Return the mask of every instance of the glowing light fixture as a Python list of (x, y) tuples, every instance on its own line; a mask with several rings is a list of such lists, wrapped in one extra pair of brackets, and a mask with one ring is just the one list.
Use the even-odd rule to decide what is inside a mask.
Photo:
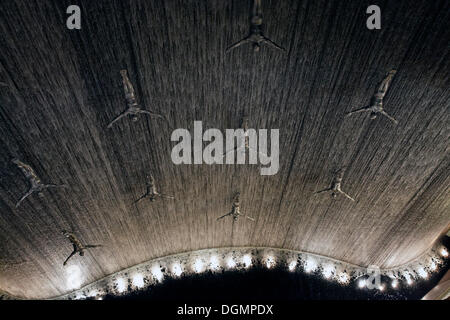
[(428, 274), (422, 266), (420, 269), (419, 267), (418, 273), (422, 278), (426, 279), (428, 276)]
[(89, 292), (88, 296), (91, 297), (95, 297), (99, 294), (97, 290), (93, 290)]
[(229, 257), (227, 260), (227, 264), (228, 268), (234, 268), (236, 265), (236, 263), (232, 257)]
[(81, 293), (77, 293), (76, 297), (74, 298), (77, 300), (81, 300), (86, 298), (86, 296)]
[(197, 273), (201, 273), (203, 271), (203, 267), (204, 265), (202, 261), (200, 260), (202, 259), (197, 258), (195, 262), (194, 261), (194, 265), (193, 267), (195, 272)]
[(405, 273), (404, 276), (406, 280), (408, 285), (412, 285), (413, 281), (411, 277), (408, 273)]
[(398, 280), (397, 279), (393, 279), (391, 285), (394, 289), (398, 287)]
[(266, 267), (270, 269), (271, 268), (275, 265), (275, 258), (272, 256), (267, 256), (266, 261)]
[(247, 268), (251, 266), (252, 262), (251, 256), (248, 254), (246, 255), (244, 255), (242, 259), (245, 266), (245, 268)]
[(127, 288), (125, 280), (122, 278), (118, 278), (116, 281), (117, 286), (117, 290), (119, 293), (123, 293), (126, 289)]
[(133, 280), (132, 281), (134, 286), (138, 288), (142, 288), (144, 285), (144, 279), (142, 274), (138, 273), (133, 276)]
[(159, 265), (154, 265), (151, 270), (151, 272), (154, 278), (155, 278), (159, 281), (161, 281), (163, 278), (163, 274), (161, 270)]
[(433, 261), (432, 260), (429, 267), (432, 271), (436, 271), (437, 269), (437, 264)]
[(385, 287), (385, 285), (384, 284), (380, 284), (378, 288), (380, 291), (384, 291)]
[(172, 271), (176, 276), (180, 276), (182, 273), (182, 269), (180, 264), (179, 263), (175, 263), (172, 268)]
[(363, 288), (366, 286), (366, 280), (364, 279), (360, 279), (358, 282), (358, 287), (362, 289)]
[(305, 263), (304, 270), (308, 273), (315, 271), (317, 269), (317, 265), (315, 261), (311, 258), (308, 258)]
[(447, 257), (448, 256), (448, 252), (446, 248), (442, 248), (440, 251), (440, 253), (443, 257)]
[(326, 279), (327, 279), (331, 278), (333, 274), (334, 268), (332, 265), (326, 265), (325, 267), (324, 265), (323, 272), (322, 271), (323, 275)]
[(210, 262), (210, 266), (212, 270), (216, 270), (219, 269), (220, 266), (219, 261), (217, 257), (218, 256), (213, 255), (212, 257), (211, 255)]
[(340, 274), (338, 278), (338, 281), (343, 284), (348, 282), (349, 281), (349, 277), (347, 273), (344, 272)]
[(290, 262), (289, 267), (288, 267), (290, 271), (294, 271), (297, 265), (297, 261), (295, 260), (294, 260)]

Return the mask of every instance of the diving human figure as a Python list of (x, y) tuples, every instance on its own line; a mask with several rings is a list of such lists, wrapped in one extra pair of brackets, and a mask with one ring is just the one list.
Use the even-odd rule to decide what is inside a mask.
[(234, 197), (231, 211), (228, 213), (216, 219), (219, 220), (220, 220), (228, 216), (232, 216), (234, 222), (238, 220), (239, 216), (243, 216), (248, 219), (252, 221), (255, 221), (255, 219), (249, 216), (247, 216), (241, 213), (240, 208), (240, 194), (238, 191)]
[(52, 188), (56, 188), (60, 187), (64, 188), (68, 187), (65, 185), (47, 184), (43, 184), (40, 179), (37, 175), (32, 167), (28, 165), (17, 159), (13, 159), (12, 162), (15, 163), (25, 176), (27, 179), (30, 185), (29, 189), (16, 204), (17, 209), (23, 201), (33, 193), (38, 193), (39, 197), (43, 197), (44, 196), (42, 192), (45, 189)]
[(157, 196), (158, 197), (171, 199), (175, 198), (172, 196), (160, 193), (157, 191), (155, 181), (153, 176), (149, 175), (148, 177), (147, 175), (146, 191), (141, 197), (137, 199), (134, 203), (137, 203), (144, 199), (148, 197), (151, 202), (155, 201)]
[(227, 155), (227, 154), (235, 151), (238, 152), (244, 152), (252, 150), (256, 152), (257, 154), (262, 155), (267, 158), (267, 155), (261, 152), (260, 152), (252, 147), (250, 147), (249, 140), (249, 118), (246, 116), (244, 116), (241, 121), (241, 129), (243, 129), (244, 133), (244, 143), (239, 146), (237, 146), (234, 148), (225, 152), (223, 156)]
[(319, 194), (325, 192), (330, 192), (331, 190), (331, 197), (336, 198), (338, 194), (342, 194), (343, 195), (347, 198), (353, 201), (355, 201), (355, 200), (341, 189), (341, 186), (344, 172), (341, 168), (336, 174), (332, 182), (330, 187), (319, 191), (315, 192), (315, 194)]
[(250, 20), (250, 31), (248, 35), (244, 38), (233, 44), (226, 49), (226, 53), (227, 52), (242, 45), (246, 43), (252, 43), (254, 52), (260, 51), (261, 45), (266, 44), (276, 49), (284, 51), (286, 50), (265, 36), (262, 30), (263, 26), (262, 12), (261, 7), (261, 0), (254, 0), (253, 8), (252, 13)]
[(83, 245), (80, 240), (76, 237), (74, 233), (63, 230), (62, 232), (65, 237), (67, 237), (72, 244), (73, 246), (73, 250), (72, 252), (64, 262), (63, 265), (65, 266), (71, 257), (77, 253), (79, 253), (80, 256), (84, 256), (84, 250), (92, 248), (101, 247), (101, 245)]
[(133, 86), (127, 75), (127, 70), (121, 70), (120, 73), (121, 73), (125, 97), (127, 104), (127, 109), (124, 111), (108, 124), (107, 128), (111, 128), (113, 125), (115, 123), (121, 119), (126, 116), (130, 116), (132, 121), (135, 122), (139, 120), (139, 114), (144, 114), (153, 117), (160, 118), (165, 120), (165, 118), (160, 114), (148, 111), (139, 107)]
[(348, 116), (358, 113), (365, 112), (370, 112), (370, 119), (376, 119), (379, 114), (383, 115), (396, 124), (398, 124), (398, 121), (387, 113), (384, 109), (383, 104), (383, 100), (393, 78), (396, 73), (396, 70), (391, 70), (379, 85), (377, 90), (372, 97), (370, 105), (357, 109), (346, 114)]

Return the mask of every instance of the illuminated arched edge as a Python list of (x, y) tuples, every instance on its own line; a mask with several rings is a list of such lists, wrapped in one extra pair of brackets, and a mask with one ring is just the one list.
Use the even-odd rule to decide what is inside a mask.
[[(231, 247), (223, 248), (207, 249), (183, 253), (150, 260), (141, 264), (126, 269), (110, 275), (73, 292), (53, 299), (76, 299), (95, 298), (99, 299), (108, 294), (119, 296), (146, 288), (163, 281), (166, 277), (177, 278), (209, 271), (218, 274), (225, 271), (249, 269), (256, 265), (271, 268), (278, 266), (294, 272), (314, 273), (321, 275), (326, 279), (337, 282), (343, 285), (347, 285), (354, 281), (358, 280), (357, 284), (360, 289), (365, 288), (367, 283), (366, 279), (373, 274), (373, 267), (363, 267), (311, 253), (283, 249), (264, 247)], [(427, 279), (430, 273), (437, 272), (448, 255), (447, 249), (441, 244), (437, 244), (431, 249), (413, 261), (395, 268), (379, 270), (379, 274), (386, 279), (390, 278), (390, 285), (396, 289), (401, 282), (407, 285), (413, 285), (414, 281), (423, 281)], [(384, 290), (386, 283), (385, 279), (376, 290)]]

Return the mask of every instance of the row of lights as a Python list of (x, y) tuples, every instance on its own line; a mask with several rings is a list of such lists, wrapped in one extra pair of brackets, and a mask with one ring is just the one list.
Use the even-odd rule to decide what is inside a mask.
[[(144, 277), (142, 273), (136, 273), (132, 276), (132, 280), (131, 282), (133, 286), (139, 289), (145, 287), (145, 282)], [(192, 268), (195, 273), (201, 273), (205, 271), (207, 266), (201, 258), (197, 258), (192, 265)], [(128, 281), (124, 278), (120, 276), (115, 282), (118, 293), (122, 293), (126, 291), (128, 287)], [(156, 280), (160, 282), (163, 280), (164, 276), (159, 266), (156, 265), (152, 267), (151, 272), (152, 275)], [(180, 263), (177, 262), (172, 265), (171, 271), (174, 276), (179, 277), (184, 272)], [(220, 266), (218, 257), (214, 255), (215, 256), (211, 256), (209, 265), (211, 270), (215, 271), (219, 270)], [(248, 254), (242, 257), (242, 263), (245, 268), (249, 268), (252, 263), (252, 257)], [(226, 261), (226, 266), (231, 269), (235, 268), (237, 264), (235, 260), (230, 256)], [(98, 291), (94, 290), (89, 294), (89, 297), (94, 297), (98, 295)], [(273, 256), (268, 258), (269, 263), (274, 263)]]
[[(315, 272), (321, 265), (321, 271), (324, 278), (329, 279), (335, 278), (340, 284), (347, 284), (350, 280), (350, 275), (345, 271), (339, 272), (337, 266), (331, 262), (325, 263), (320, 263), (310, 255), (304, 262), (303, 268), (306, 273), (310, 273)], [(196, 258), (191, 265), (192, 271), (196, 273), (202, 273), (208, 268), (213, 271), (220, 270), (220, 262), (217, 255), (211, 255), (207, 264), (206, 259)], [(244, 254), (240, 261), (230, 256), (225, 259), (225, 268), (232, 269), (236, 268), (239, 262), (246, 269), (250, 267), (253, 263), (251, 254)], [(140, 289), (145, 286), (145, 279), (142, 273), (137, 272), (132, 275), (131, 279), (131, 283), (135, 288)], [(128, 290), (128, 280), (123, 277), (115, 279), (115, 287), (117, 292), (121, 294)], [(183, 268), (181, 262), (176, 262), (171, 265), (170, 271), (174, 277), (180, 277), (183, 273)], [(161, 282), (164, 276), (159, 265), (154, 265), (150, 270), (153, 277), (156, 281)], [(276, 258), (272, 255), (266, 255), (262, 262), (268, 269), (273, 268), (276, 264)], [(292, 259), (288, 264), (288, 268), (291, 272), (295, 271), (298, 265), (297, 259)], [(416, 271), (419, 276), (424, 279), (428, 278), (428, 273), (423, 266)], [(403, 275), (408, 285), (413, 285), (413, 279), (410, 273), (404, 271)], [(357, 286), (362, 289), (368, 287), (368, 279), (361, 279), (357, 282)], [(428, 267), (432, 271), (437, 271), (437, 260), (432, 259)], [(101, 294), (96, 290), (92, 290), (87, 296), (101, 299)], [(392, 278), (391, 287), (395, 289), (399, 287), (399, 278)], [(442, 248), (439, 253), (444, 257), (448, 257), (448, 249)], [(385, 284), (381, 284), (377, 287), (380, 291), (384, 291), (386, 287)], [(75, 298), (84, 298), (81, 294)]]
[[(422, 265), (416, 271), (419, 276), (423, 279), (427, 279), (429, 276), (429, 274)], [(414, 283), (413, 277), (406, 271), (401, 274), (405, 279), (407, 284), (410, 286)], [(437, 261), (433, 258), (430, 262), (428, 266), (429, 269), (434, 272), (438, 269)], [(362, 289), (368, 286), (368, 279), (360, 279), (358, 282), (358, 287)], [(395, 289), (399, 287), (400, 282), (398, 278), (393, 277), (391, 283), (391, 287)], [(448, 250), (445, 248), (441, 248), (439, 252), (442, 257), (447, 258), (448, 256)], [(378, 287), (379, 290), (383, 292), (386, 287), (385, 284), (380, 284)]]
[[(358, 286), (361, 290), (362, 289), (366, 287), (369, 287), (369, 281), (366, 279), (360, 279), (358, 282)], [(391, 283), (391, 287), (394, 289), (397, 289), (399, 285), (399, 281), (397, 278), (393, 278)], [(413, 281), (410, 275), (409, 274), (405, 274), (406, 281), (408, 285), (412, 285), (413, 283)], [(386, 285), (381, 283), (381, 284), (378, 285), (377, 289), (380, 291), (384, 291), (386, 287)]]

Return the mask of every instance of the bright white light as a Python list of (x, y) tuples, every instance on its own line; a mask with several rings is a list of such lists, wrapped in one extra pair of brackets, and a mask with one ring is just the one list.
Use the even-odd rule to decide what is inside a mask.
[(217, 256), (213, 255), (215, 256), (211, 256), (210, 261), (210, 266), (212, 270), (216, 270), (219, 269), (220, 266), (219, 261), (217, 257)]
[(429, 268), (433, 271), (436, 271), (437, 270), (437, 266), (435, 262), (433, 260), (430, 264)]
[(398, 280), (396, 279), (394, 279), (391, 284), (391, 285), (393, 288), (397, 288), (398, 286)]
[(311, 258), (307, 258), (309, 259), (305, 262), (305, 264), (304, 268), (307, 273), (311, 272), (316, 270), (317, 266), (316, 262)]
[(88, 297), (95, 297), (99, 294), (97, 290), (93, 290), (89, 292)]
[(378, 289), (381, 291), (384, 291), (385, 287), (385, 286), (386, 285), (383, 284), (379, 285)]
[(440, 251), (440, 253), (443, 257), (447, 257), (448, 256), (448, 252), (446, 248), (442, 248)]
[(204, 265), (202, 261), (198, 257), (194, 263), (193, 268), (194, 269), (196, 273), (201, 273), (203, 271), (203, 267)]
[(334, 268), (332, 265), (326, 265), (328, 266), (324, 266), (323, 271), (323, 276), (327, 279), (331, 278), (333, 274)]
[(347, 283), (349, 280), (349, 275), (348, 277), (347, 273), (344, 272), (340, 274), (338, 278), (338, 281), (341, 283)]
[(116, 281), (117, 287), (117, 291), (120, 293), (124, 292), (126, 289), (127, 288), (125, 280), (122, 278), (118, 278)]
[(428, 274), (422, 266), (420, 269), (419, 267), (418, 273), (422, 278), (426, 279), (428, 276)]
[(80, 267), (76, 265), (72, 265), (67, 268), (66, 274), (67, 272), (67, 279), (66, 283), (70, 290), (74, 289), (78, 289), (81, 286), (82, 282), (82, 276), (81, 278), (82, 273)]
[(290, 262), (289, 267), (288, 267), (290, 271), (294, 271), (297, 265), (297, 261), (295, 260), (294, 260)]
[(366, 280), (364, 279), (360, 279), (358, 282), (358, 287), (362, 289), (363, 288), (366, 286)]
[(270, 269), (271, 268), (275, 265), (275, 258), (272, 256), (267, 256), (266, 261), (266, 267)]
[(406, 273), (405, 272), (404, 276), (406, 279), (408, 285), (412, 285), (413, 281), (410, 275)]
[(86, 296), (81, 293), (77, 293), (76, 297), (74, 298), (77, 300), (81, 300), (86, 298)]
[(151, 272), (154, 278), (155, 278), (159, 281), (161, 281), (163, 278), (163, 274), (161, 270), (159, 265), (154, 265), (151, 270)]
[(252, 263), (252, 259), (250, 255), (248, 254), (246, 255), (244, 255), (242, 259), (243, 263), (244, 263), (245, 267), (246, 268), (250, 267)]
[(175, 263), (172, 268), (172, 271), (176, 276), (180, 276), (182, 273), (182, 269), (180, 264), (179, 263)]
[(236, 265), (236, 263), (232, 257), (229, 257), (227, 260), (227, 264), (228, 268), (234, 268)]
[(135, 274), (132, 281), (134, 286), (136, 286), (138, 288), (142, 288), (144, 285), (144, 279), (142, 274)]

